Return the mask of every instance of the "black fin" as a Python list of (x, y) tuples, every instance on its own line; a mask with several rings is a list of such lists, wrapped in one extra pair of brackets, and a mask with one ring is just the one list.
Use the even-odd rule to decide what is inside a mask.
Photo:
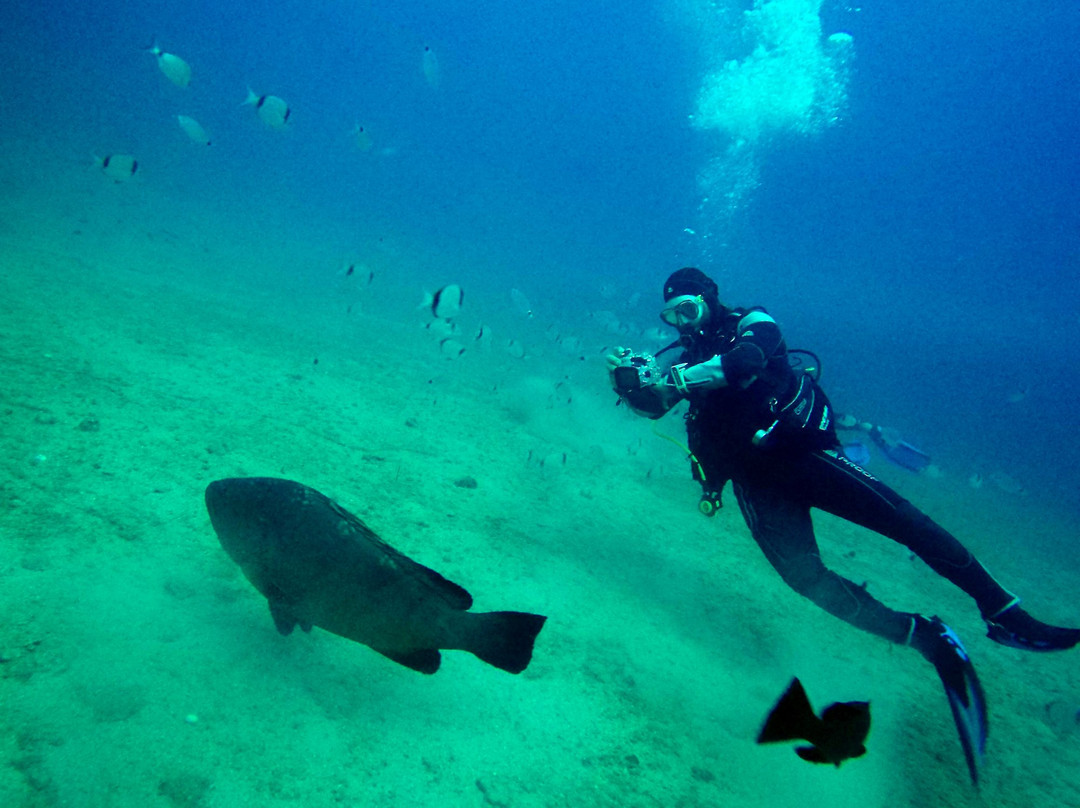
[(393, 556), (403, 571), (423, 581), (452, 609), (466, 611), (472, 606), (473, 600), (471, 594), (463, 587), (450, 581), (437, 572), (416, 562), (383, 543), (383, 547), (388, 554)]
[(461, 648), (472, 653), (484, 662), (511, 673), (521, 673), (531, 661), (535, 639), (546, 621), (546, 616), (527, 613), (506, 611), (469, 615), (468, 628), (470, 634)]
[(373, 648), (377, 652), (397, 663), (424, 674), (433, 674), (439, 669), (441, 662), (441, 655), (438, 649), (421, 649), (402, 653)]
[(929, 618), (918, 616), (912, 643), (934, 666), (942, 682), (959, 736), (973, 786), (978, 787), (978, 770), (984, 756), (988, 730), (988, 721), (985, 695), (971, 660), (955, 632), (936, 616)]
[[(289, 610), (287, 605), (282, 601), (268, 598), (268, 602), (271, 615), (278, 632), (284, 636), (288, 635), (292, 632), (298, 621)], [(310, 631), (310, 626), (304, 630)]]
[(329, 507), (343, 520), (348, 523), (356, 539), (374, 544), (397, 564), (401, 571), (423, 581), (435, 591), (451, 608), (464, 611), (472, 607), (473, 599), (469, 592), (462, 587), (448, 580), (437, 572), (416, 562), (387, 544), (360, 519), (327, 497), (323, 496), (324, 503)]
[(799, 679), (796, 676), (769, 715), (756, 741), (760, 744), (801, 739), (807, 740), (818, 722), (806, 693)]
[[(804, 760), (815, 763), (822, 764), (834, 762), (828, 759), (821, 750), (813, 746), (804, 746), (802, 747), (796, 747), (795, 751), (798, 756)], [(834, 764), (838, 767), (839, 763)]]
[(973, 666), (969, 664), (960, 671), (951, 673), (939, 668), (938, 672), (942, 680), (958, 732), (973, 786), (978, 789), (978, 770), (984, 756), (987, 733), (987, 711), (984, 693)]

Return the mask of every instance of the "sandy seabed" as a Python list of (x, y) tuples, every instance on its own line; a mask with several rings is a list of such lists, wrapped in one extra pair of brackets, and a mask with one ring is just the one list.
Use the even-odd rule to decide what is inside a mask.
[[(829, 518), (818, 519), (825, 558), (896, 607), (940, 614), (956, 628), (977, 663), (991, 706), (991, 736), (979, 793), (971, 787), (946, 702), (932, 669), (912, 651), (888, 646), (827, 616), (783, 586), (752, 542), (731, 499), (717, 519), (702, 518), (680, 452), (620, 408), (604, 389), (602, 360), (578, 363), (538, 349), (524, 360), (498, 354), (449, 362), (416, 320), (373, 316), (363, 305), (346, 316), (341, 298), (264, 287), (257, 271), (237, 271), (226, 240), (182, 235), (53, 206), (43, 215), (26, 206), (6, 210), (0, 228), (0, 368), (0, 467), (0, 805), (13, 807), (240, 806), (826, 806), (1080, 806), (1080, 730), (1068, 718), (1080, 705), (1076, 654), (1034, 655), (999, 647), (985, 639), (974, 605), (895, 544)], [(245, 475), (284, 476), (338, 499), (396, 548), (470, 590), (479, 610), (515, 609), (549, 615), (528, 670), (511, 676), (461, 652), (445, 652), (440, 672), (426, 677), (322, 630), (279, 637), (264, 602), (220, 549), (202, 503), (203, 487), (214, 478)], [(907, 495), (956, 532), (1042, 618), (1076, 621), (1077, 571), (1041, 549), (1072, 545), (1074, 525), (1037, 505), (882, 468)], [(787, 745), (755, 746), (761, 721), (793, 675), (799, 675), (818, 709), (833, 701), (870, 699), (873, 719), (867, 755), (838, 769), (802, 762)], [(1025, 531), (1039, 534), (1038, 552), (1025, 546)]]

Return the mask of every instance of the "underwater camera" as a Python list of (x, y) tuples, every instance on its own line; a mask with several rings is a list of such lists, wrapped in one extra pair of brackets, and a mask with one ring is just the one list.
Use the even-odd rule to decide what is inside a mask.
[(621, 358), (629, 361), (629, 365), (622, 365), (614, 369), (613, 373), (616, 391), (621, 395), (649, 386), (659, 383), (662, 376), (655, 359), (651, 354), (644, 354), (626, 353)]

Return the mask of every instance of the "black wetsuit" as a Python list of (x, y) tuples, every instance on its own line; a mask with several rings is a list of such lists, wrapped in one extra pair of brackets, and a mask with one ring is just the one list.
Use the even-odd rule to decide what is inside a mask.
[[(723, 309), (706, 330), (683, 338), (684, 352), (678, 361), (692, 367), (720, 356), (725, 386), (682, 390), (690, 405), (686, 418), (690, 449), (700, 464), (705, 489), (718, 492), (729, 479), (746, 522), (764, 554), (788, 585), (830, 613), (855, 626), (900, 644), (910, 638), (913, 614), (894, 611), (871, 596), (866, 589), (827, 568), (822, 561), (812, 526), (811, 508), (820, 509), (898, 541), (974, 599), (983, 615), (993, 615), (1015, 600), (955, 538), (901, 496), (841, 454), (826, 396), (807, 374), (791, 367), (782, 334), (772, 319), (741, 329), (744, 316), (761, 309)], [(656, 419), (678, 402), (669, 385), (663, 394), (648, 386), (623, 396), (637, 412)]]

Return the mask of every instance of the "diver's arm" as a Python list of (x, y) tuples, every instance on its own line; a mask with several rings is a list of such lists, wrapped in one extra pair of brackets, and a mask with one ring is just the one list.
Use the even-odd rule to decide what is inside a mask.
[[(629, 384), (613, 384), (614, 389), (635, 412), (653, 419), (661, 417), (683, 398), (695, 390), (706, 390), (732, 386), (745, 388), (752, 384), (781, 344), (783, 339), (775, 320), (764, 311), (756, 310), (747, 313), (738, 321), (733, 348), (694, 365), (676, 364), (661, 376), (655, 375), (645, 384), (634, 374), (628, 374)], [(608, 364), (614, 380), (616, 368), (630, 363), (632, 354), (629, 350), (618, 348), (615, 354), (608, 357)]]
[(664, 379), (664, 384), (671, 386), (683, 396), (695, 389), (712, 389), (730, 386), (747, 387), (753, 383), (782, 342), (782, 334), (772, 317), (761, 311), (751, 311), (742, 317), (737, 326), (737, 335), (732, 348), (723, 354), (694, 365), (675, 365)]

